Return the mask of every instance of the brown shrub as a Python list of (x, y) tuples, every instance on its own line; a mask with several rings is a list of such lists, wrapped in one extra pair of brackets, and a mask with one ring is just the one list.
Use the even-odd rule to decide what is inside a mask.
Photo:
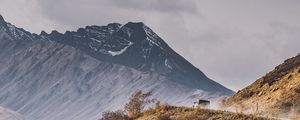
[(145, 106), (150, 103), (154, 102), (154, 99), (149, 99), (149, 98), (152, 94), (152, 92), (148, 92), (144, 93), (140, 90), (137, 91), (133, 94), (132, 95), (129, 99), (129, 103), (126, 104), (124, 108), (127, 113), (128, 114), (130, 118), (137, 118), (141, 113)]
[(118, 110), (119, 111), (109, 112), (111, 111), (105, 112), (102, 114), (102, 118), (98, 120), (133, 120), (131, 118), (122, 111)]

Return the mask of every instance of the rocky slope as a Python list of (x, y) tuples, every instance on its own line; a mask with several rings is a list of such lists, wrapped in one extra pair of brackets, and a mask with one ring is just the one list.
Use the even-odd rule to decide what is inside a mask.
[(291, 113), (296, 114), (300, 114), (300, 100), (299, 102), (300, 96), (300, 55), (296, 56), (286, 60), (281, 64), (261, 78), (257, 80), (252, 84), (245, 88), (239, 91), (233, 96), (228, 99), (225, 104), (229, 105), (242, 106), (244, 110), (254, 110), (258, 109), (260, 111), (264, 113), (276, 115), (281, 114), (289, 114)]
[(76, 31), (68, 31), (64, 34), (54, 31), (49, 34), (42, 32), (39, 35), (30, 33), (7, 22), (0, 15), (0, 105), (11, 109), (20, 113), (30, 120), (95, 120), (100, 117), (103, 111), (122, 108), (127, 99), (132, 92), (138, 89), (153, 91), (154, 96), (165, 102), (172, 104), (183, 105), (190, 105), (196, 98), (212, 99), (217, 99), (222, 96), (233, 95), (232, 91), (217, 83), (207, 77), (199, 70), (175, 52), (158, 36), (149, 28), (142, 23), (128, 23), (124, 25), (113, 23), (106, 26), (88, 26), (85, 28), (81, 28)]

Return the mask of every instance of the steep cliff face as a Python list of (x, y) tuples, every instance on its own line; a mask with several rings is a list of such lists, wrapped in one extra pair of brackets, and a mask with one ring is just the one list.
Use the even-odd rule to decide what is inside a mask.
[(165, 102), (172, 104), (183, 105), (190, 105), (196, 98), (212, 99), (216, 99), (222, 96), (232, 95), (232, 91), (213, 81), (208, 78), (199, 70), (175, 52), (158, 36), (149, 28), (142, 23), (128, 23), (124, 25), (113, 23), (106, 26), (89, 26), (85, 28), (81, 28), (73, 32), (68, 31), (64, 34), (54, 31), (49, 34), (43, 32), (39, 35), (33, 34), (12, 25), (6, 22), (0, 16), (0, 105), (9, 108), (22, 114), (29, 120), (96, 120), (104, 110), (113, 110), (121, 108), (131, 93), (137, 89), (154, 92), (154, 96)]

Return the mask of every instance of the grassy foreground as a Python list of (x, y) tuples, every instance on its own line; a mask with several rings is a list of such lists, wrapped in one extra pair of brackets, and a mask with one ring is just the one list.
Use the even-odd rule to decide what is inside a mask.
[(267, 118), (259, 117), (252, 115), (247, 115), (239, 113), (235, 113), (226, 111), (216, 110), (204, 109), (196, 108), (198, 109), (186, 107), (179, 107), (167, 105), (161, 105), (155, 108), (149, 109), (145, 111), (137, 118), (134, 120), (274, 120), (270, 118)]
[[(244, 114), (218, 110), (203, 109), (199, 108), (186, 107), (174, 106), (166, 104), (162, 104), (157, 100), (149, 98), (152, 94), (151, 92), (145, 92), (145, 93), (139, 90), (132, 94), (133, 95), (129, 98), (129, 102), (124, 106), (124, 110), (110, 111), (105, 112), (102, 114), (102, 118), (98, 120), (272, 120), (272, 119), (260, 117), (252, 115), (248, 115)], [(148, 109), (144, 109), (146, 105), (148, 105)], [(152, 103), (155, 102), (155, 104)]]

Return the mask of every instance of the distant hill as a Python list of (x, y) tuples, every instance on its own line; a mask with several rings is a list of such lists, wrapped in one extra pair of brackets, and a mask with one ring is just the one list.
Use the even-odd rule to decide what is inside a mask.
[(254, 111), (258, 110), (265, 114), (281, 115), (298, 114), (300, 113), (300, 55), (296, 56), (286, 60), (278, 66), (273, 70), (257, 80), (252, 84), (245, 88), (239, 91), (233, 96), (228, 99), (223, 103), (228, 106), (237, 106), (245, 111)]

